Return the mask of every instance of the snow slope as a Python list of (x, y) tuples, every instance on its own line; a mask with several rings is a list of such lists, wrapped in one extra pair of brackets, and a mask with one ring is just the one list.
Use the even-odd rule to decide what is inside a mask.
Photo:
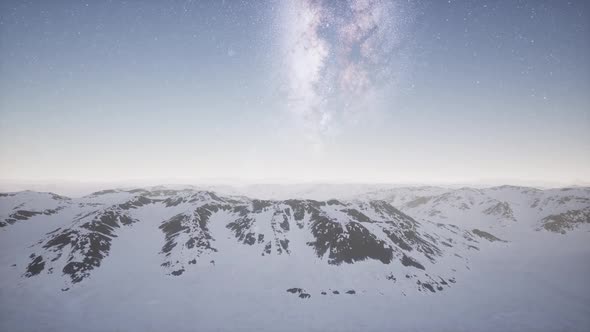
[[(583, 188), (540, 191), (531, 188), (501, 187), (485, 189), (409, 188), (390, 188), (356, 194), (356, 198), (323, 200), (299, 199), (254, 199), (243, 196), (228, 196), (189, 187), (182, 189), (159, 187), (129, 190), (108, 190), (73, 199), (45, 193), (23, 192), (0, 195), (1, 214), (0, 241), (0, 330), (21, 331), (153, 331), (300, 330), (369, 331), (409, 330), (420, 331), (585, 331), (590, 325), (590, 295), (585, 284), (590, 270), (590, 247), (587, 217), (589, 190)], [(17, 211), (41, 212), (23, 219), (11, 217)]]

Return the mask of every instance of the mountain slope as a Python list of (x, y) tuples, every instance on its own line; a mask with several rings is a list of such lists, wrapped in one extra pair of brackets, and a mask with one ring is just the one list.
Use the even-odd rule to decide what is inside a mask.
[(570, 188), (539, 190), (534, 188), (510, 186), (502, 186), (487, 188), (462, 188), (456, 189), (433, 187), (412, 187), (387, 189), (358, 195), (359, 198), (378, 199), (386, 200), (407, 214), (418, 220), (426, 220), (459, 225), (465, 227), (476, 227), (489, 230), (508, 237), (516, 234), (516, 238), (533, 229), (556, 232), (560, 232), (580, 227), (584, 230), (588, 223), (581, 220), (565, 228), (542, 227), (545, 223), (551, 221), (549, 217), (566, 213), (579, 215), (583, 220), (584, 211), (590, 207), (590, 188)]
[[(388, 188), (353, 199), (257, 199), (241, 196), (229, 196), (193, 188), (175, 189), (158, 187), (127, 190), (106, 190), (79, 198), (64, 198), (45, 193), (19, 192), (0, 196), (3, 219), (20, 210), (40, 212), (61, 207), (53, 214), (38, 213), (0, 227), (0, 330), (14, 331), (51, 330), (59, 331), (228, 330), (332, 330), (460, 330), (464, 331), (559, 330), (584, 331), (590, 322), (587, 315), (590, 296), (585, 288), (590, 250), (586, 225), (585, 189), (539, 191), (513, 187), (493, 189)], [(505, 201), (515, 220), (484, 211)], [(428, 217), (429, 209), (420, 209), (437, 199), (441, 217)], [(470, 209), (460, 209), (464, 202)]]
[[(138, 224), (146, 224), (161, 231), (160, 250), (156, 252), (146, 250), (142, 255), (159, 257), (162, 272), (171, 276), (180, 276), (204, 265), (214, 264), (222, 257), (231, 260), (242, 260), (245, 252), (263, 257), (284, 256), (306, 257), (306, 261), (336, 266), (374, 261), (381, 265), (381, 276), (393, 280), (404, 279), (402, 288), (434, 292), (442, 290), (455, 282), (455, 272), (468, 266), (468, 254), (479, 250), (480, 243), (493, 242), (497, 237), (486, 233), (462, 229), (453, 225), (417, 221), (383, 201), (295, 200), (280, 201), (218, 196), (213, 192), (186, 190), (112, 190), (95, 193), (77, 200), (70, 200), (57, 211), (55, 217), (62, 219), (61, 225), (49, 231), (28, 248), (28, 261), (22, 275), (27, 278), (57, 275), (62, 279), (64, 291), (88, 278), (108, 260), (114, 245), (123, 229), (133, 229)], [(36, 215), (29, 223), (43, 222), (42, 215)], [(145, 214), (146, 209), (158, 211), (158, 217)], [(436, 266), (439, 260), (444, 260), (445, 264)], [(235, 244), (241, 245), (239, 251), (235, 251)], [(141, 241), (140, 233), (133, 241)], [(10, 197), (19, 197), (22, 193)]]

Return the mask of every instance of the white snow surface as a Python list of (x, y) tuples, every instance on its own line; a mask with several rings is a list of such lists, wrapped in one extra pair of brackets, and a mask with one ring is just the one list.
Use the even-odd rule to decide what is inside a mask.
[[(55, 267), (54, 273), (44, 273), (28, 278), (24, 276), (31, 253), (38, 253), (50, 231), (71, 227), (76, 219), (103, 208), (124, 203), (141, 195), (141, 191), (117, 190), (70, 199), (46, 193), (26, 192), (10, 193), (0, 198), (0, 222), (18, 210), (42, 211), (62, 207), (57, 213), (35, 215), (0, 228), (0, 331), (451, 331), (590, 331), (590, 222), (574, 223), (564, 234), (543, 229), (543, 217), (590, 208), (590, 188), (564, 188), (544, 190), (520, 187), (466, 188), (362, 186), (345, 186), (340, 196), (333, 186), (312, 188), (308, 186), (260, 186), (247, 189), (226, 187), (218, 193), (280, 200), (292, 198), (340, 199), (377, 222), (386, 220), (367, 205), (370, 200), (385, 200), (420, 223), (420, 232), (440, 239), (453, 238), (454, 248), (439, 246), (445, 252), (434, 263), (414, 252), (426, 268), (426, 272), (402, 265), (397, 258), (387, 265), (375, 259), (337, 265), (327, 264), (326, 257), (318, 257), (308, 243), (314, 239), (308, 228), (291, 223), (289, 232), (282, 232), (274, 226), (281, 220), (268, 208), (254, 214), (256, 220), (252, 231), (265, 237), (289, 240), (289, 253), (279, 254), (274, 243), (271, 254), (261, 255), (266, 242), (244, 245), (226, 225), (237, 216), (231, 211), (214, 212), (208, 222), (212, 246), (218, 251), (202, 250), (195, 264), (188, 264), (195, 252), (183, 245), (189, 235), (201, 232), (197, 229), (177, 235), (177, 245), (168, 258), (161, 252), (166, 240), (160, 227), (167, 220), (179, 214), (193, 216), (194, 208), (211, 202), (211, 197), (204, 192), (193, 202), (188, 202), (198, 190), (191, 187), (173, 196), (184, 198), (182, 203), (166, 208), (162, 202), (124, 212), (139, 222), (118, 228), (107, 256), (83, 282), (73, 283), (59, 271), (69, 257), (64, 254), (54, 262), (46, 261), (46, 268)], [(457, 283), (439, 292), (417, 291), (416, 278), (406, 279), (405, 274), (426, 278), (425, 273), (435, 277), (454, 277)], [(463, 231), (482, 230), (509, 242), (489, 242), (478, 238), (477, 250), (468, 249), (468, 242), (449, 225), (457, 225)], [(336, 206), (328, 205), (321, 211), (336, 223), (345, 225), (352, 220)], [(293, 287), (302, 288), (312, 296), (304, 300), (285, 291)], [(362, 224), (376, 236), (386, 238), (379, 223)], [(251, 202), (250, 197), (232, 196), (234, 200)], [(174, 277), (171, 272), (181, 267), (187, 270)], [(163, 192), (150, 198), (170, 197)], [(279, 202), (275, 207), (282, 209), (288, 206)], [(168, 267), (160, 266), (167, 260), (173, 263)], [(396, 277), (395, 283), (386, 277), (390, 274)], [(145, 188), (153, 192), (167, 188)], [(307, 213), (302, 223), (307, 223), (310, 217)], [(355, 290), (356, 294), (346, 294), (346, 290)]]

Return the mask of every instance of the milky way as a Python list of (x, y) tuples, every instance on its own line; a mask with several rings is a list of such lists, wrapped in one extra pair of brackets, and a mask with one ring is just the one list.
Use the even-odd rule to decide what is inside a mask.
[(521, 0), (517, 1), (433, 0), (205, 0), (81, 1), (1, 0), (0, 5), (0, 177), (4, 179), (69, 179), (77, 181), (114, 181), (130, 179), (210, 179), (229, 178), (260, 182), (302, 181), (431, 183), (440, 182), (478, 183), (484, 179), (504, 179), (494, 184), (526, 179), (557, 187), (590, 180), (590, 0)]
[(399, 76), (399, 69), (406, 65), (399, 57), (406, 34), (404, 29), (409, 20), (406, 8), (394, 1), (370, 0), (356, 0), (332, 2), (311, 0), (298, 0), (283, 3), (280, 9), (279, 19), (281, 23), (281, 53), (283, 64), (280, 68), (284, 76), (284, 84), (288, 101), (286, 104), (289, 111), (305, 129), (307, 137), (315, 141), (319, 141), (348, 118), (361, 116), (369, 110), (375, 111), (379, 100), (388, 90)]

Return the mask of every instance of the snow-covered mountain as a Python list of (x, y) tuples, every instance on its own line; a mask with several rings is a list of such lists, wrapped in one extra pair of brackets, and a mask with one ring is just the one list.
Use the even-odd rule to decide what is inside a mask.
[(590, 222), (588, 218), (588, 209), (590, 205), (590, 188), (585, 187), (552, 189), (543, 190), (527, 187), (501, 186), (488, 188), (462, 188), (454, 189), (435, 187), (416, 187), (394, 188), (359, 194), (359, 196), (368, 199), (382, 199), (397, 207), (402, 211), (416, 219), (467, 226), (475, 226), (485, 229), (493, 230), (509, 237), (517, 231), (522, 231), (526, 232), (532, 229), (559, 232), (563, 232), (577, 228), (590, 229)]
[[(134, 190), (106, 190), (78, 199), (71, 199), (52, 194), (28, 192), (6, 194), (2, 197), (8, 216), (4, 220), (5, 234), (10, 234), (15, 223), (27, 223), (29, 227), (47, 230), (24, 252), (25, 261), (14, 256), (17, 267), (24, 268), (23, 278), (42, 278), (49, 273), (63, 278), (64, 291), (88, 278), (108, 260), (113, 246), (119, 241), (119, 234), (123, 228), (135, 229), (138, 223), (159, 230), (161, 248), (156, 252), (145, 251), (144, 255), (156, 258), (163, 274), (174, 276), (197, 273), (200, 267), (216, 264), (234, 264), (234, 260), (253, 259), (252, 264), (268, 264), (263, 257), (284, 256), (290, 259), (329, 265), (356, 264), (366, 261), (375, 261), (382, 270), (382, 279), (408, 285), (400, 289), (414, 288), (419, 291), (441, 291), (455, 282), (454, 271), (468, 267), (468, 255), (491, 242), (504, 242), (493, 235), (479, 229), (463, 229), (453, 225), (415, 220), (384, 201), (374, 200), (341, 201), (334, 199), (326, 201), (304, 200), (261, 200), (244, 197), (224, 197), (208, 191), (155, 189), (151, 190), (138, 189)], [(320, 284), (300, 285), (308, 289), (320, 287), (331, 288), (329, 279)], [(142, 241), (142, 233), (138, 232), (135, 241)]]
[[(15, 328), (9, 312), (20, 317), (6, 297), (24, 295), (44, 309), (44, 302), (68, 299), (73, 306), (82, 298), (125, 295), (136, 300), (148, 296), (142, 293), (151, 289), (162, 298), (191, 289), (205, 295), (208, 302), (235, 292), (243, 299), (260, 298), (284, 304), (294, 299), (302, 303), (311, 303), (325, 297), (336, 307), (347, 305), (352, 297), (369, 304), (424, 296), (432, 298), (448, 293), (453, 296), (473, 287), (473, 277), (490, 267), (480, 263), (492, 257), (526, 253), (529, 239), (537, 237), (542, 242), (571, 239), (572, 250), (586, 252), (590, 227), (590, 188), (572, 188), (544, 190), (506, 186), (481, 189), (471, 188), (409, 187), (356, 187), (339, 197), (322, 200), (310, 199), (326, 194), (326, 187), (319, 187), (321, 193), (305, 187), (292, 198), (261, 199), (247, 197), (238, 189), (210, 191), (194, 187), (174, 188), (160, 187), (104, 190), (78, 199), (30, 191), (0, 194), (0, 287), (6, 327)], [(494, 287), (492, 280), (478, 280), (485, 287)], [(248, 326), (267, 328), (272, 325), (252, 323)], [(78, 321), (70, 321), (66, 327), (80, 326)], [(156, 300), (147, 299), (140, 307)], [(115, 323), (106, 330), (120, 326)]]

